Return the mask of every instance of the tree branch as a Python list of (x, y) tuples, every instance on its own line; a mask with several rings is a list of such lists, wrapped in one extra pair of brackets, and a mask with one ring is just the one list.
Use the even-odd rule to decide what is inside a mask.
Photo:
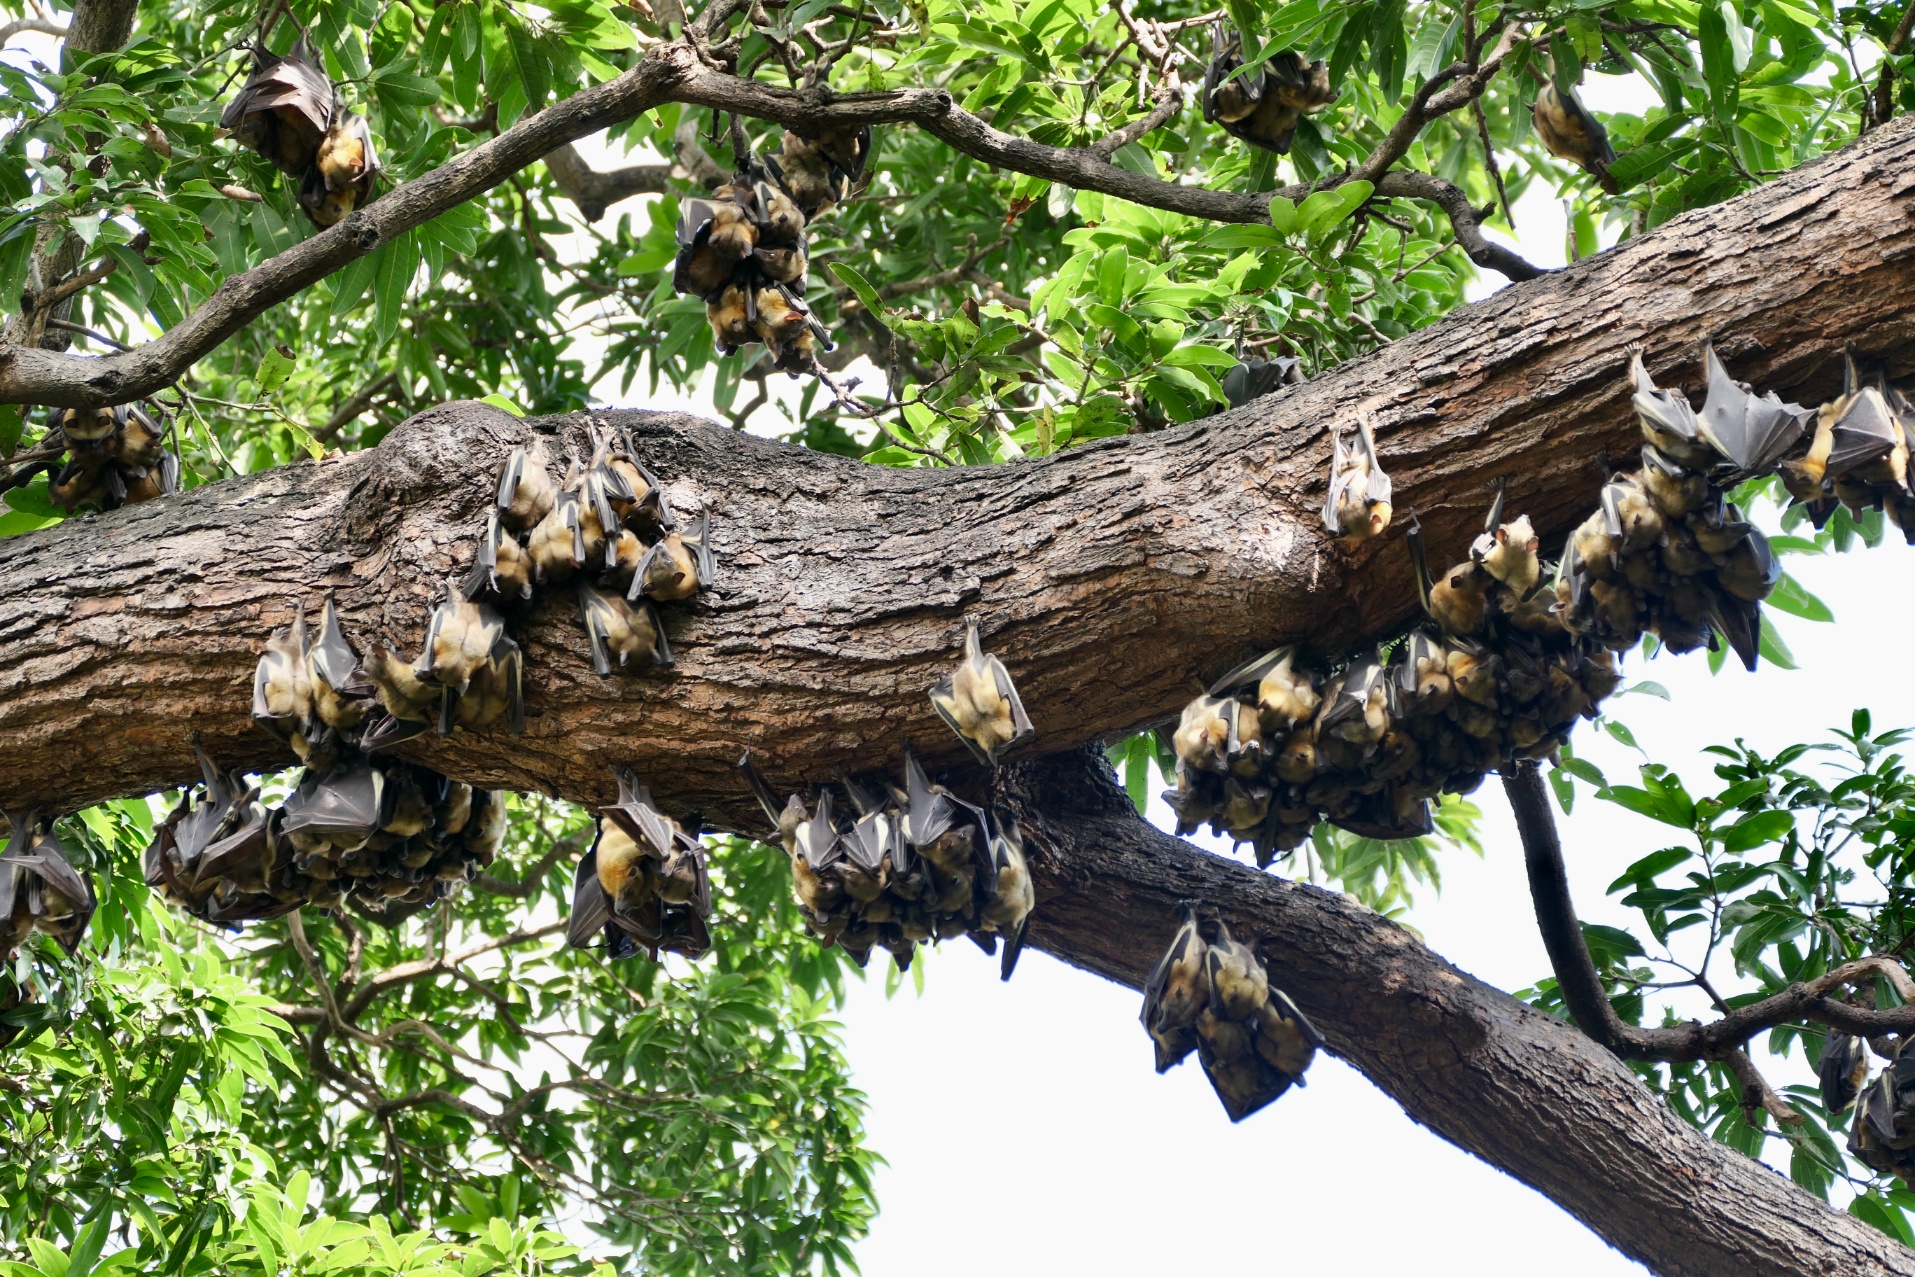
[(25, 32), (34, 32), (64, 39), (68, 33), (68, 27), (47, 19), (24, 17), (0, 25), (0, 47), (8, 44), (18, 35)]
[(569, 142), (548, 153), (543, 159), (560, 191), (577, 206), (582, 217), (588, 222), (600, 221), (609, 206), (634, 194), (668, 192), (673, 166), (668, 164), (649, 164), (623, 167), (603, 172), (592, 169)]

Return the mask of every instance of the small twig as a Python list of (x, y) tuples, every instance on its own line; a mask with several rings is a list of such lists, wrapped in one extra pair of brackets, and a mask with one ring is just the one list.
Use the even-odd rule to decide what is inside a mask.
[(47, 326), (79, 334), (119, 351), (124, 351), (132, 348), (93, 330), (71, 321), (50, 317), (46, 322)]

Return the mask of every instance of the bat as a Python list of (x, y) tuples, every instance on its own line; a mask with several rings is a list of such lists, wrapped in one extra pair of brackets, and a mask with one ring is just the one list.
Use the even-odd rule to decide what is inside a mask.
[(1500, 521), (1504, 503), (1504, 493), (1500, 483), (1483, 533), (1472, 546), (1471, 557), (1480, 564), (1490, 577), (1504, 586), (1518, 598), (1528, 597), (1541, 580), (1540, 542), (1526, 513), (1507, 523)]
[(1011, 978), (1024, 942), (1035, 898), (1019, 824), (1015, 816), (1000, 807), (993, 810), (989, 833), (989, 852), (994, 876), (989, 896), (979, 911), (980, 922), (1002, 935), (1005, 941), (1000, 964), (1001, 980), (1007, 981)]
[(1213, 43), (1217, 49), (1207, 68), (1200, 100), (1205, 123), (1238, 124), (1250, 118), (1256, 111), (1263, 94), (1263, 74), (1260, 70), (1254, 73), (1236, 74), (1241, 65), (1241, 36), (1233, 31), (1226, 37), (1220, 24), (1212, 28)]
[(104, 461), (76, 456), (49, 479), (48, 494), (51, 501), (70, 514), (89, 504), (102, 512), (116, 509), (126, 503), (127, 493), (124, 477), (119, 469)]
[(497, 488), (495, 506), (501, 522), (510, 530), (527, 533), (539, 524), (553, 508), (557, 492), (546, 463), (543, 443), (535, 437), (530, 445), (514, 446), (502, 467)]
[(1214, 683), (1209, 690), (1210, 697), (1233, 696), (1254, 686), (1262, 731), (1273, 734), (1288, 731), (1311, 716), (1321, 701), (1312, 675), (1297, 666), (1297, 648), (1292, 644), (1270, 651), (1232, 670)]
[(126, 417), (126, 406), (120, 405), (107, 407), (54, 409), (51, 414), (55, 420), (55, 427), (74, 451), (94, 451), (102, 454)]
[[(1831, 426), (1832, 442), (1826, 465), (1828, 475), (1835, 483), (1836, 495), (1852, 505), (1872, 503), (1865, 492), (1859, 501), (1849, 499), (1843, 492), (1844, 481), (1864, 487), (1889, 486), (1907, 492), (1908, 445), (1900, 423), (1884, 395), (1873, 385), (1860, 385), (1843, 396)], [(1856, 378), (1852, 356), (1848, 367), (1851, 384)]]
[[(604, 933), (607, 948), (617, 950), (612, 933), (611, 903), (598, 880), (597, 862), (599, 838), (581, 859), (575, 870), (572, 906), (568, 921), (567, 942), (570, 947), (584, 949), (593, 948), (593, 940)], [(611, 956), (628, 956), (614, 952)]]
[(0, 918), (15, 918), (23, 907), (33, 928), (51, 937), (69, 957), (76, 955), (97, 903), (87, 880), (72, 865), (66, 850), (52, 831), (52, 823), (35, 810), (22, 816), (9, 812), (4, 813), (13, 832), (6, 852), (0, 855)]
[(303, 33), (284, 57), (276, 57), (262, 48), (253, 49), (254, 70), (221, 114), (219, 125), (242, 145), (258, 153), (290, 177), (303, 175), (314, 163), (320, 142), (329, 127), (336, 94), (334, 87), (317, 64), (308, 41)]
[(1392, 484), (1381, 466), (1376, 449), (1371, 415), (1366, 411), (1359, 416), (1358, 445), (1353, 448), (1345, 444), (1342, 427), (1332, 427), (1333, 450), (1329, 483), (1322, 514), (1324, 525), (1329, 534), (1362, 541), (1385, 530), (1392, 516)]
[(805, 302), (785, 285), (775, 283), (758, 289), (755, 297), (756, 317), (753, 322), (753, 331), (772, 354), (777, 368), (794, 375), (811, 370), (818, 347), (828, 351), (835, 349), (827, 331)]
[(368, 720), (361, 736), (361, 748), (369, 753), (423, 733), (437, 709), (441, 714), (449, 690), (421, 681), (413, 667), (381, 643), (368, 650), (355, 673), (355, 679), (371, 685), (384, 717)]
[(1253, 399), (1276, 391), (1288, 385), (1301, 384), (1305, 381), (1299, 358), (1295, 356), (1280, 356), (1271, 360), (1256, 358), (1241, 361), (1226, 373), (1220, 384), (1230, 407), (1241, 407)]
[(1235, 31), (1224, 39), (1213, 34), (1221, 46), (1208, 66), (1201, 99), (1206, 122), (1217, 123), (1244, 142), (1280, 154), (1288, 154), (1302, 115), (1330, 104), (1338, 96), (1330, 84), (1327, 65), (1320, 60), (1306, 63), (1296, 51), (1283, 51), (1270, 58), (1258, 72), (1236, 74), (1241, 66), (1241, 38)]
[(1637, 423), (1643, 427), (1643, 439), (1671, 461), (1698, 471), (1707, 471), (1721, 462), (1717, 451), (1702, 435), (1702, 425), (1684, 393), (1673, 388), (1660, 392), (1643, 363), (1643, 347), (1633, 347), (1629, 371), (1636, 388), (1631, 397)]
[[(1808, 411), (1799, 405), (1784, 403), (1772, 392), (1757, 398), (1745, 385), (1730, 378), (1709, 342), (1703, 344), (1703, 360), (1707, 382), (1707, 396), (1697, 422), (1700, 436), (1742, 475), (1766, 474), (1802, 439)], [(1671, 454), (1670, 459), (1693, 469), (1708, 469)]]
[(434, 683), (464, 697), (474, 677), (494, 657), (504, 636), (504, 620), (494, 609), (464, 597), (454, 580), (448, 579), (445, 599), (431, 615), (421, 657), (413, 665), (413, 674), (424, 683)]
[(719, 187), (711, 199), (688, 199), (683, 203), (676, 231), (678, 251), (674, 266), (673, 284), (676, 292), (708, 297), (732, 278), (735, 268), (748, 259), (758, 240), (758, 221), (750, 188), (734, 184)]
[(1454, 690), (1448, 671), (1449, 652), (1441, 639), (1423, 630), (1415, 630), (1408, 636), (1396, 675), (1398, 682), (1398, 698), (1411, 718), (1441, 713), (1449, 706)]
[(555, 494), (551, 507), (531, 531), (527, 546), (527, 555), (532, 563), (532, 574), (535, 584), (557, 583), (568, 579), (588, 561), (581, 520), (581, 503), (578, 491), (563, 489)]
[(1421, 606), (1447, 635), (1462, 637), (1480, 634), (1486, 629), (1491, 613), (1487, 587), (1492, 578), (1484, 566), (1473, 560), (1467, 560), (1447, 570), (1441, 579), (1432, 581), (1419, 521), (1412, 509), (1408, 533), (1408, 542)]
[(357, 676), (359, 658), (346, 638), (340, 625), (333, 597), (329, 592), (324, 606), (319, 638), (307, 651), (308, 673), (314, 709), (319, 719), (328, 726), (342, 731), (356, 728), (362, 724), (367, 714), (365, 699), (374, 694), (372, 685)]
[(710, 547), (709, 511), (701, 511), (695, 529), (690, 535), (671, 531), (649, 548), (634, 570), (627, 598), (635, 601), (644, 594), (661, 601), (678, 601), (692, 598), (700, 588), (709, 588), (716, 576), (715, 558)]
[(488, 510), (485, 530), (480, 540), (472, 569), (465, 581), (462, 592), (467, 599), (475, 601), (488, 594), (503, 601), (532, 599), (534, 563), (529, 552), (503, 524), (497, 507)]
[(1267, 1065), (1257, 1051), (1250, 1031), (1244, 1024), (1220, 1018), (1206, 1008), (1195, 1025), (1200, 1063), (1232, 1123), (1240, 1122), (1281, 1096), (1291, 1086), (1291, 1079)]
[[(1707, 475), (1690, 471), (1667, 458), (1651, 445), (1645, 444), (1642, 449), (1641, 485), (1666, 521), (1672, 521), (1699, 510), (1708, 501), (1711, 488)], [(1625, 536), (1626, 543), (1634, 538)]]
[(602, 677), (609, 677), (613, 668), (611, 656), (616, 653), (619, 668), (623, 668), (633, 655), (643, 653), (657, 666), (671, 666), (674, 660), (658, 614), (650, 599), (645, 599), (634, 605), (618, 594), (604, 592), (582, 582), (577, 587), (579, 603), (588, 638), (594, 671)]
[(1218, 937), (1205, 951), (1205, 971), (1209, 989), (1208, 1008), (1221, 1018), (1240, 1021), (1250, 1016), (1263, 1004), (1267, 990), (1267, 974), (1252, 950), (1234, 939), (1225, 923), (1218, 921)]
[(256, 723), (283, 742), (288, 742), (305, 731), (313, 716), (314, 703), (307, 644), (307, 633), (302, 601), (296, 601), (295, 616), (291, 625), (272, 634), (256, 667), (253, 691), (252, 717)]
[(1745, 534), (1717, 565), (1716, 582), (1729, 594), (1744, 601), (1754, 603), (1768, 597), (1778, 583), (1782, 568), (1766, 537), (1758, 528), (1744, 523)]
[(453, 720), (469, 729), (487, 727), (504, 717), (509, 731), (516, 735), (524, 732), (523, 651), (501, 628), (486, 660), (475, 672), (467, 691), (456, 699), (448, 695), (441, 701), (440, 735), (450, 734)]
[(794, 793), (781, 808), (769, 785), (757, 767), (749, 749), (746, 749), (736, 765), (788, 853), (796, 853), (797, 827), (808, 819), (802, 800)]
[(753, 253), (753, 260), (766, 277), (780, 284), (793, 286), (801, 292), (804, 288), (808, 266), (808, 258), (805, 246), (801, 243), (788, 247), (757, 247)]
[(977, 619), (967, 619), (964, 658), (954, 672), (939, 681), (929, 692), (933, 708), (974, 754), (979, 762), (996, 769), (999, 754), (1036, 734), (1007, 669), (998, 658), (983, 651)]
[(1161, 1074), (1182, 1061), (1197, 1045), (1194, 1026), (1200, 1012), (1209, 1004), (1210, 994), (1204, 943), (1194, 907), (1186, 902), (1184, 921), (1146, 979), (1140, 1020), (1154, 1041), (1157, 1073)]
[(760, 161), (775, 183), (797, 204), (807, 221), (825, 214), (847, 199), (864, 174), (873, 142), (869, 126), (856, 129), (827, 130), (810, 139), (792, 130), (782, 135), (780, 153)]
[(1614, 192), (1614, 185), (1607, 172), (1616, 157), (1603, 126), (1581, 103), (1573, 89), (1559, 90), (1553, 82), (1546, 82), (1533, 103), (1532, 116), (1537, 134), (1552, 155), (1575, 164), (1596, 177), (1605, 190)]
[(380, 168), (367, 119), (345, 108), (335, 90), (331, 121), (317, 147), (314, 164), (321, 175), (326, 190), (335, 192), (354, 187), (360, 188), (361, 204), (370, 195), (372, 180)]
[(713, 331), (718, 354), (727, 356), (756, 340), (756, 291), (749, 286), (727, 283), (707, 306), (708, 321)]
[(763, 246), (788, 248), (804, 243), (806, 218), (796, 202), (779, 186), (761, 179), (754, 183), (753, 192), (757, 215), (758, 243)]
[(107, 456), (126, 470), (152, 470), (167, 457), (164, 447), (165, 431), (137, 405), (127, 405), (120, 409), (125, 415), (104, 445)]
[(1375, 655), (1353, 662), (1335, 685), (1335, 694), (1327, 691), (1317, 721), (1317, 745), (1333, 765), (1346, 772), (1356, 772), (1374, 751), (1398, 713), (1394, 701), (1395, 681), (1389, 677), (1382, 662)]
[(1302, 111), (1313, 111), (1333, 103), (1338, 95), (1330, 83), (1327, 64), (1321, 59), (1306, 63), (1299, 53), (1293, 50), (1279, 53), (1267, 62), (1264, 71), (1266, 96), (1273, 92), (1281, 105)]
[(1599, 496), (1606, 534), (1616, 543), (1616, 552), (1610, 560), (1619, 567), (1621, 558), (1654, 547), (1663, 537), (1664, 519), (1660, 508), (1642, 481), (1633, 475), (1615, 475), (1608, 481)]
[(1265, 1000), (1256, 1011), (1256, 1048), (1267, 1063), (1299, 1086), (1305, 1084), (1304, 1075), (1324, 1041), (1320, 1033), (1282, 990), (1270, 985)]
[(662, 486), (658, 478), (638, 460), (628, 431), (621, 426), (617, 442), (605, 450), (601, 482), (613, 512), (619, 522), (635, 530), (655, 533), (670, 528), (671, 520), (661, 501)]
[(380, 830), (388, 815), (387, 777), (385, 773), (362, 760), (322, 776), (309, 772), (281, 807), (280, 829), (289, 835), (305, 832), (333, 843), (337, 849), (360, 845)]

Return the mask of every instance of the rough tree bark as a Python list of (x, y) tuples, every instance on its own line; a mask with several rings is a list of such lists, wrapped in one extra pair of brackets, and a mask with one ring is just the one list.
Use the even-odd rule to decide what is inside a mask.
[[(1331, 427), (1374, 405), (1402, 508), (1417, 507), (1439, 553), (1462, 551), (1498, 475), (1546, 534), (1558, 537), (1585, 513), (1602, 478), (1596, 460), (1634, 451), (1624, 376), (1629, 345), (1644, 342), (1659, 377), (1696, 387), (1695, 341), (1711, 335), (1736, 374), (1809, 401), (1834, 387), (1844, 340), (1909, 372), (1915, 129), (1902, 122), (1734, 203), (1688, 215), (1628, 246), (1503, 293), (1317, 381), (1190, 426), (1003, 468), (893, 471), (773, 444), (677, 415), (624, 416), (679, 508), (710, 507), (724, 579), (692, 609), (668, 609), (679, 666), (601, 681), (590, 675), (571, 601), (560, 592), (514, 624), (530, 655), (532, 723), (524, 738), (464, 734), (419, 742), (418, 756), (463, 779), (592, 799), (609, 795), (608, 763), (632, 762), (667, 805), (735, 830), (756, 825), (730, 764), (749, 743), (781, 785), (889, 763), (910, 738), (943, 764), (960, 758), (922, 693), (953, 659), (964, 615), (975, 615), (1018, 677), (1048, 753), (1173, 715), (1198, 680), (1267, 644), (1296, 639), (1331, 659), (1400, 629), (1415, 609), (1399, 537), (1358, 549), (1326, 541), (1316, 520)], [(371, 452), (217, 483), (171, 499), (0, 541), (0, 803), (68, 808), (191, 779), (190, 726), (227, 765), (280, 766), (291, 759), (249, 724), (247, 683), (265, 631), (335, 589), (352, 635), (416, 650), (433, 593), (465, 566), (498, 460), (529, 425), (468, 403), (424, 412)], [(1072, 960), (1133, 982), (1169, 933), (1169, 902), (1182, 875), (1269, 942), (1284, 978), (1346, 1056), (1433, 1127), (1569, 1205), (1608, 1238), (1669, 1273), (1915, 1272), (1915, 1257), (1728, 1155), (1654, 1106), (1598, 1047), (1447, 968), (1402, 931), (1327, 898), (1079, 813), (1055, 821), (1039, 810), (1044, 880), (1039, 942)], [(582, 419), (531, 422), (529, 428), (579, 444)]]

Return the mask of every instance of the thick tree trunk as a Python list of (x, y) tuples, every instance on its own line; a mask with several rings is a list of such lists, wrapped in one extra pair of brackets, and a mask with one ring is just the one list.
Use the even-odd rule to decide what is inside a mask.
[[(1709, 1140), (1658, 1101), (1615, 1056), (1583, 1034), (1452, 967), (1403, 929), (1345, 896), (1272, 877), (1167, 836), (1140, 820), (1099, 755), (1050, 757), (1014, 768), (1004, 786), (1020, 810), (1040, 889), (1031, 942), (1072, 963), (1136, 989), (1177, 930), (1184, 900), (1197, 899), (1242, 937), (1255, 937), (1271, 976), (1322, 1029), (1331, 1047), (1432, 1130), (1549, 1196), (1622, 1251), (1668, 1277), (1783, 1277), (1915, 1273), (1915, 1255), (1869, 1225), (1812, 1198), (1770, 1168)], [(1150, 1045), (1139, 1029), (1137, 1067), (1147, 1067)]]
[[(1311, 383), (1197, 424), (1013, 466), (900, 472), (782, 446), (677, 415), (594, 414), (629, 425), (680, 511), (710, 508), (723, 580), (693, 606), (667, 608), (678, 666), (595, 679), (570, 597), (558, 590), (513, 625), (529, 654), (532, 717), (525, 737), (465, 733), (417, 742), (417, 756), (465, 780), (589, 799), (610, 795), (609, 763), (633, 763), (667, 806), (734, 830), (758, 827), (731, 764), (751, 744), (779, 785), (888, 764), (913, 739), (939, 764), (962, 759), (923, 694), (952, 661), (968, 614), (1016, 674), (1047, 754), (1171, 716), (1199, 681), (1261, 647), (1294, 639), (1333, 659), (1401, 629), (1416, 609), (1400, 536), (1359, 548), (1326, 540), (1317, 519), (1331, 428), (1374, 406), (1402, 511), (1416, 507), (1439, 555), (1463, 551), (1498, 476), (1546, 535), (1558, 537), (1589, 509), (1605, 455), (1623, 462), (1636, 446), (1624, 379), (1629, 345), (1642, 342), (1660, 378), (1696, 386), (1695, 341), (1710, 335), (1738, 375), (1810, 401), (1835, 387), (1844, 340), (1910, 371), (1915, 126), (1903, 121), (1739, 201), (1686, 216), (1628, 246), (1504, 293)], [(268, 767), (292, 760), (248, 721), (250, 675), (267, 630), (335, 590), (352, 636), (417, 650), (433, 595), (466, 566), (499, 460), (527, 428), (580, 445), (583, 418), (525, 423), (469, 402), (424, 412), (371, 452), (217, 483), (171, 499), (0, 541), (0, 803), (71, 808), (192, 779), (187, 730), (198, 729), (224, 764)], [(1169, 933), (1169, 901), (1196, 888), (1268, 941), (1284, 980), (1344, 1054), (1430, 1125), (1565, 1203), (1614, 1241), (1671, 1273), (1915, 1272), (1915, 1258), (1685, 1129), (1583, 1038), (1452, 971), (1403, 932), (1340, 902), (1079, 812), (1087, 837), (1045, 820), (1040, 943), (1133, 983)]]

